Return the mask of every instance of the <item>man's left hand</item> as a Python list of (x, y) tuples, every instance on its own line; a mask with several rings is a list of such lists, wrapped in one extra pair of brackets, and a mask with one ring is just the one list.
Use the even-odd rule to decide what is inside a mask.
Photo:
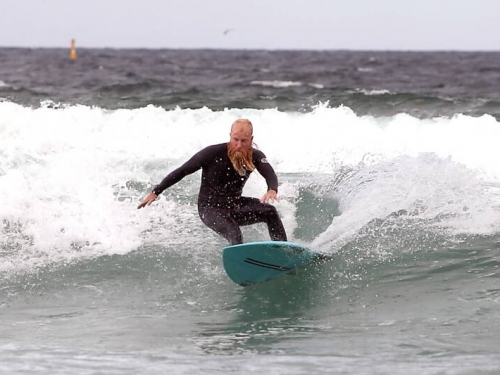
[(279, 200), (277, 196), (277, 192), (273, 190), (268, 190), (266, 194), (262, 197), (260, 201), (263, 203), (267, 203), (276, 201), (280, 201)]

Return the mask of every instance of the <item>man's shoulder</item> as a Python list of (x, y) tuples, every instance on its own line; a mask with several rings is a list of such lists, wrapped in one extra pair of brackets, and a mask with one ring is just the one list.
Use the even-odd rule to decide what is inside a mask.
[(196, 159), (204, 165), (206, 163), (210, 163), (212, 160), (220, 158), (227, 154), (227, 146), (226, 142), (221, 144), (217, 144), (208, 146), (199, 151), (195, 156)]
[(253, 154), (255, 155), (262, 156), (265, 154), (259, 149), (253, 148)]
[(222, 144), (217, 144), (208, 146), (204, 148), (200, 151), (200, 153), (213, 154), (213, 153), (226, 152), (227, 150), (227, 143), (220, 143)]
[(254, 161), (261, 162), (267, 162), (267, 160), (265, 155), (261, 150), (253, 148), (253, 157)]

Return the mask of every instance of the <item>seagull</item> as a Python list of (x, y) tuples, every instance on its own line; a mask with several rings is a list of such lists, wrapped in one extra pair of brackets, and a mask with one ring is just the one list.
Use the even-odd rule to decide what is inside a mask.
[(229, 28), (229, 29), (224, 30), (223, 35), (226, 35), (230, 32), (234, 30), (233, 28)]

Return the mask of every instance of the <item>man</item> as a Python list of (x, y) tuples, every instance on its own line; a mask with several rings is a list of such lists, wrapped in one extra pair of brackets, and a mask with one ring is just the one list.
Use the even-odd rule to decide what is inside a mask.
[[(271, 239), (275, 241), (287, 241), (286, 233), (280, 218), (275, 207), (267, 203), (277, 199), (278, 181), (276, 174), (263, 153), (253, 147), (253, 125), (248, 119), (238, 119), (232, 124), (229, 142), (206, 147), (177, 169), (168, 174), (139, 205), (138, 209), (150, 205), (166, 189), (178, 182), (186, 176), (202, 168), (202, 177), (198, 200), (198, 212), (203, 223), (213, 230), (227, 239), (230, 245), (241, 244), (243, 240), (240, 226), (263, 222), (267, 224)], [(250, 175), (256, 169), (265, 178), (268, 190), (261, 200), (242, 196), (242, 190)]]

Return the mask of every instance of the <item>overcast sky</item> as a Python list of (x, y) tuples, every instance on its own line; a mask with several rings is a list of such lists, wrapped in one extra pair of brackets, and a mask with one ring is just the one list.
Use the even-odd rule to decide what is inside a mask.
[(234, 49), (341, 49), (364, 50), (500, 50), (500, 0), (244, 0), (18, 0), (0, 0), (0, 47), (68, 47), (72, 38), (76, 39), (77, 47), (148, 48), (211, 48)]

